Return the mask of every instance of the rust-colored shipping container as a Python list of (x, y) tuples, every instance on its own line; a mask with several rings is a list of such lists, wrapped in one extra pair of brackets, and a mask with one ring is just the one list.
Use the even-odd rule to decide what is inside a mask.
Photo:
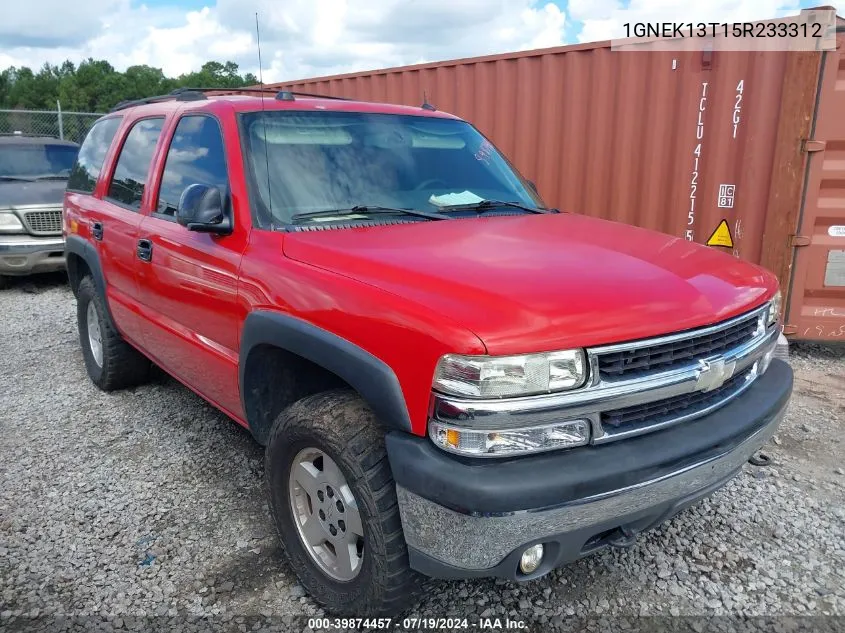
[(428, 101), (477, 125), (537, 187), (548, 204), (566, 210), (633, 224), (723, 248), (777, 272), (786, 293), (785, 333), (804, 339), (845, 339), (845, 34), (839, 21), (836, 50), (824, 52), (612, 52), (610, 42), (570, 46), (282, 83), (274, 87), (360, 99), (414, 105)]

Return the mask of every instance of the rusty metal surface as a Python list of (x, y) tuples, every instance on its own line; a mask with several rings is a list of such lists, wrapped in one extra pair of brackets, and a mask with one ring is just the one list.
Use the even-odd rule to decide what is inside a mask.
[(784, 91), (781, 100), (772, 170), (778, 177), (771, 179), (762, 243), (769, 247), (764, 249), (759, 263), (777, 274), (784, 288), (789, 287), (795, 239), (789, 237), (795, 234), (804, 187), (808, 145), (806, 139), (810, 137), (818, 89), (820, 66), (819, 56), (813, 53), (801, 52), (790, 55), (787, 59), (786, 73), (789, 89)]
[(839, 33), (837, 51), (826, 53), (818, 93), (818, 104), (810, 134), (813, 144), (804, 144), (813, 151), (808, 153), (805, 192), (797, 234), (803, 238), (797, 241), (806, 245), (796, 247), (794, 255), (794, 266), (787, 310), (786, 323), (797, 338), (827, 340), (845, 340), (845, 33)]
[[(424, 93), (432, 105), (471, 121), (509, 157), (525, 177), (535, 181), (546, 203), (561, 209), (641, 226), (699, 242), (734, 243), (715, 247), (772, 269), (788, 289), (794, 260), (792, 243), (805, 190), (807, 156), (811, 154), (816, 181), (807, 193), (803, 224), (817, 234), (841, 202), (845, 187), (845, 117), (824, 114), (837, 108), (844, 113), (845, 75), (840, 49), (829, 53), (803, 52), (611, 52), (609, 41), (382, 70), (277, 84), (278, 88), (410, 105), (422, 104)], [(845, 288), (803, 291), (803, 283), (820, 285), (826, 273), (819, 268), (826, 251), (813, 258), (798, 257), (790, 320), (804, 302), (845, 315)], [(812, 130), (822, 57), (827, 55), (815, 138), (831, 139), (824, 150), (802, 144)], [(809, 331), (811, 316), (803, 315), (795, 334), (811, 338), (834, 338), (831, 328)], [(818, 191), (824, 210), (813, 215), (812, 191)], [(717, 229), (724, 219), (730, 236)]]

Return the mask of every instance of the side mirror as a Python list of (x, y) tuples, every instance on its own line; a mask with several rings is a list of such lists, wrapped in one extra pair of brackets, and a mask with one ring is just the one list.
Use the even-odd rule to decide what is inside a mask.
[(232, 221), (224, 206), (224, 198), (219, 188), (203, 184), (192, 184), (185, 189), (181, 195), (176, 215), (177, 222), (192, 231), (220, 234), (228, 234), (232, 232)]

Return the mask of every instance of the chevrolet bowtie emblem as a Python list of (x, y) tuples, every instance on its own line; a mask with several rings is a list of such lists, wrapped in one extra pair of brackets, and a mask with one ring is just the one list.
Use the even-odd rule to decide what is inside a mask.
[(727, 361), (723, 359), (715, 359), (711, 360), (701, 360), (699, 373), (696, 382), (696, 389), (705, 392), (711, 391), (723, 385), (727, 380), (733, 376), (736, 364), (735, 360)]

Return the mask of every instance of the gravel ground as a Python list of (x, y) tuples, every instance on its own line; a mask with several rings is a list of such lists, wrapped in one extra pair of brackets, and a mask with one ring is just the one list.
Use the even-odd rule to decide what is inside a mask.
[[(307, 617), (323, 612), (309, 599), (282, 558), (264, 497), (262, 451), (244, 430), (165, 375), (138, 389), (105, 395), (87, 379), (77, 337), (74, 299), (60, 276), (13, 283), (0, 297), (4, 325), (0, 371), (0, 425), (0, 629), (76, 628), (196, 630), (208, 626), (238, 630), (306, 630)], [(431, 582), (424, 600), (407, 615), (417, 617), (468, 616), (471, 628), (481, 617), (523, 620), (528, 631), (567, 628), (575, 616), (625, 629), (642, 616), (845, 616), (845, 461), (841, 437), (845, 428), (845, 346), (794, 345), (796, 392), (785, 423), (767, 450), (773, 462), (769, 467), (745, 466), (742, 474), (720, 492), (643, 537), (630, 549), (605, 551), (524, 586), (504, 581)], [(845, 625), (845, 618), (801, 618), (798, 622), (826, 623), (835, 628)]]

